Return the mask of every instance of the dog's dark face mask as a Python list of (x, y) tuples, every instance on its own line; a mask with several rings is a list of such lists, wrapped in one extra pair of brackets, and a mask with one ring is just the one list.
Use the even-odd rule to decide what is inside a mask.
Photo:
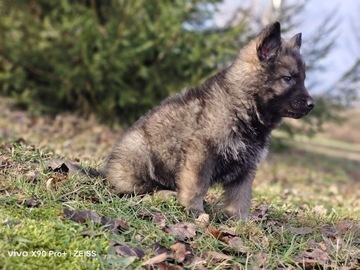
[(289, 40), (282, 40), (280, 34), (280, 25), (276, 23), (271, 25), (260, 34), (258, 39), (257, 54), (261, 67), (262, 78), (266, 78), (265, 86), (260, 92), (258, 96), (260, 111), (266, 112), (269, 118), (277, 119), (275, 118), (288, 117), (297, 119), (306, 115), (314, 108), (315, 104), (314, 100), (309, 94), (304, 84), (305, 76), (305, 65), (300, 54), (301, 38), (301, 34), (297, 34)]

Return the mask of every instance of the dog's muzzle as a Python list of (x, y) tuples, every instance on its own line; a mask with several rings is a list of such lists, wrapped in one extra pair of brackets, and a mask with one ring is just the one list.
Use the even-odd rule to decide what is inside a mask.
[(305, 96), (296, 99), (290, 104), (289, 108), (285, 109), (282, 114), (283, 117), (288, 117), (296, 119), (300, 118), (308, 114), (315, 106), (315, 102), (313, 98), (309, 96)]

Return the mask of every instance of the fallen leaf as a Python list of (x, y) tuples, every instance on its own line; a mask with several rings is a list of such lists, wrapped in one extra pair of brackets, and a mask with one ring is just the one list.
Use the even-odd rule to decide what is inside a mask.
[(162, 214), (155, 214), (152, 218), (152, 220), (158, 227), (162, 229), (166, 227), (166, 217)]
[(142, 235), (138, 234), (136, 234), (135, 237), (134, 237), (137, 242), (140, 242), (144, 239)]
[(116, 244), (114, 247), (115, 252), (120, 255), (127, 257), (132, 256), (134, 256), (138, 258), (143, 258), (145, 255), (144, 251), (141, 249), (137, 247), (130, 246), (125, 244)]
[(193, 256), (191, 249), (189, 244), (186, 244), (182, 242), (177, 242), (170, 247), (173, 252), (173, 257), (175, 260), (176, 261), (180, 263), (184, 262), (186, 256), (191, 255)]
[(62, 159), (49, 159), (51, 160), (47, 161), (46, 166), (50, 171), (57, 172), (64, 175), (72, 175), (78, 173), (82, 171), (82, 167), (78, 164)]
[(158, 270), (183, 270), (184, 268), (180, 266), (176, 265), (169, 264), (165, 262), (162, 262), (158, 264), (157, 263), (156, 268)]
[(88, 222), (90, 221), (95, 223), (96, 224), (101, 224), (102, 217), (98, 215), (95, 211), (91, 210), (85, 210), (81, 211), (77, 210), (71, 210), (67, 208), (66, 207), (63, 211), (63, 214), (66, 218), (78, 223), (83, 223)]
[(225, 255), (225, 254), (214, 251), (206, 251), (208, 252), (204, 252), (201, 257), (206, 260), (210, 260), (217, 263), (224, 261), (231, 260), (232, 258), (231, 256)]
[(312, 239), (309, 243), (309, 249), (312, 250), (319, 249), (323, 251), (326, 251), (327, 250), (327, 246), (326, 243), (322, 242), (317, 242), (313, 240)]
[(101, 224), (104, 225), (104, 229), (117, 233), (118, 232), (122, 232), (129, 229), (129, 226), (127, 222), (122, 218), (114, 218), (114, 219), (106, 217), (101, 217)]
[(293, 234), (302, 235), (304, 235), (309, 234), (313, 232), (312, 228), (308, 227), (300, 227), (294, 228), (296, 227), (291, 227), (290, 230)]
[(204, 270), (208, 270), (204, 265), (206, 262), (206, 260), (202, 258), (195, 256), (192, 257), (186, 260), (186, 267), (189, 269)]
[(142, 210), (137, 211), (136, 214), (138, 217), (146, 220), (152, 220), (152, 219), (155, 214), (151, 212), (148, 210), (140, 209)]
[(236, 235), (234, 231), (228, 228), (223, 231), (216, 228), (212, 226), (210, 226), (207, 228), (207, 232), (211, 234), (217, 239), (223, 242), (228, 243), (228, 240), (234, 236)]
[(158, 242), (154, 242), (154, 243), (149, 246), (149, 247), (154, 253), (158, 255), (163, 253), (167, 253), (169, 256), (171, 253), (171, 251), (159, 243)]
[(269, 256), (265, 253), (258, 253), (252, 256), (252, 260), (254, 261), (254, 269), (264, 269), (264, 266), (267, 261), (268, 257)]
[(246, 246), (244, 244), (241, 238), (239, 237), (231, 237), (227, 240), (227, 244), (235, 251), (241, 253), (245, 253), (249, 252), (249, 248)]
[(304, 266), (305, 269), (314, 269), (320, 266), (325, 266), (327, 262), (330, 258), (328, 254), (325, 252), (319, 249), (313, 249), (315, 250), (311, 250), (305, 251), (299, 254), (295, 259), (300, 265)]
[(328, 225), (324, 225), (321, 230), (322, 234), (324, 234), (326, 237), (335, 238), (337, 234), (338, 233), (336, 228), (334, 226)]
[(195, 249), (199, 248), (201, 244), (197, 242), (191, 242), (191, 246), (194, 250)]
[(21, 222), (19, 221), (9, 220), (7, 220), (3, 222), (2, 225), (5, 226), (11, 227), (21, 224)]
[(170, 234), (176, 238), (180, 240), (184, 240), (188, 238), (192, 238), (196, 236), (196, 228), (195, 224), (187, 222), (182, 222), (170, 226), (166, 228), (165, 227), (165, 232), (169, 233)]
[(211, 234), (212, 235), (217, 239), (221, 238), (222, 236), (223, 238), (223, 235), (221, 231), (215, 227), (213, 226), (209, 226), (208, 228), (207, 226), (206, 232)]
[(41, 205), (41, 201), (38, 199), (33, 198), (29, 198), (25, 200), (24, 201), (24, 205), (27, 207), (32, 208), (37, 207)]
[(270, 206), (268, 205), (263, 204), (259, 206), (250, 214), (250, 220), (255, 221), (264, 221), (268, 219), (269, 212)]
[(39, 172), (37, 171), (30, 171), (28, 172), (24, 175), (27, 181), (32, 182), (36, 181), (39, 175)]
[(336, 224), (336, 228), (338, 232), (338, 234), (342, 234), (341, 235), (348, 233), (349, 231), (353, 231), (357, 234), (359, 234), (360, 232), (360, 223), (356, 221), (348, 220), (342, 220), (344, 221), (340, 221)]
[(316, 206), (312, 208), (312, 212), (316, 214), (322, 215), (326, 215), (327, 213), (327, 209), (322, 205), (316, 205)]
[(67, 166), (63, 160), (59, 159), (52, 159), (48, 161), (46, 165), (50, 171), (57, 172), (65, 175), (69, 175), (68, 174), (70, 170), (68, 166)]
[(138, 258), (134, 256), (127, 257), (119, 256), (115, 254), (113, 255), (104, 255), (103, 258), (107, 265), (110, 265), (114, 267), (108, 267), (105, 269), (132, 269), (131, 266)]
[(64, 217), (78, 223), (94, 222), (92, 223), (103, 225), (103, 229), (112, 232), (117, 233), (122, 232), (130, 228), (127, 222), (122, 218), (110, 218), (103, 216), (99, 215), (96, 211), (90, 210), (81, 210), (83, 211), (75, 210), (71, 210), (67, 208), (63, 209), (63, 213)]
[(195, 223), (202, 227), (206, 227), (210, 222), (210, 216), (208, 214), (204, 213), (200, 214), (197, 218), (195, 222), (197, 222)]
[(45, 185), (48, 190), (50, 190), (52, 187), (53, 183), (60, 182), (68, 179), (68, 176), (64, 174), (58, 173), (60, 172), (56, 172), (47, 180)]
[(46, 181), (46, 182), (45, 186), (47, 190), (50, 190), (54, 179), (52, 177), (50, 178)]
[(0, 149), (9, 151), (9, 150), (11, 151), (14, 147), (13, 143), (11, 143), (7, 142), (9, 143), (4, 143), (0, 145)]
[(221, 225), (220, 228), (222, 232), (223, 233), (228, 236), (235, 236), (237, 235), (235, 230), (237, 229), (233, 228), (227, 226)]
[(5, 169), (11, 167), (12, 164), (14, 163), (9, 157), (5, 156), (0, 156), (0, 169)]
[(154, 265), (165, 261), (168, 257), (167, 253), (165, 251), (164, 253), (158, 254), (142, 263), (143, 266), (150, 265)]

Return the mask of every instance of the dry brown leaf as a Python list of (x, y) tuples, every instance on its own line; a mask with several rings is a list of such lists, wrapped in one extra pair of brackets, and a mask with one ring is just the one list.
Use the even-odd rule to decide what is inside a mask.
[(201, 214), (197, 217), (197, 218), (195, 222), (201, 227), (203, 228), (207, 226), (210, 222), (210, 216), (208, 214), (204, 213), (203, 213)]
[(327, 237), (333, 238), (336, 237), (337, 233), (338, 233), (336, 228), (334, 226), (328, 225), (324, 225), (321, 230), (322, 234), (323, 234)]
[(220, 230), (213, 226), (209, 226), (208, 228), (207, 226), (206, 232), (212, 235), (217, 239), (218, 239), (224, 236)]
[(50, 190), (52, 188), (52, 184), (54, 179), (52, 177), (50, 178), (46, 181), (46, 182), (45, 186), (47, 190)]
[(360, 238), (355, 238), (357, 239), (354, 239), (352, 243), (358, 245), (360, 245)]
[(67, 160), (61, 159), (51, 159), (47, 161), (46, 166), (49, 170), (55, 172), (65, 175), (73, 175), (81, 172), (83, 170), (82, 169), (81, 165), (75, 163)]
[(137, 247), (131, 246), (124, 244), (116, 244), (114, 247), (115, 252), (120, 255), (127, 257), (132, 256), (140, 258), (142, 258), (146, 255), (145, 254), (142, 249), (141, 249)]
[(162, 229), (166, 227), (166, 217), (162, 214), (155, 214), (152, 218), (152, 220), (158, 227)]
[(349, 231), (353, 231), (358, 234), (360, 234), (360, 224), (358, 221), (346, 220), (342, 220), (344, 221), (340, 221), (336, 224), (336, 228), (338, 232), (338, 233), (342, 235), (348, 233)]
[(40, 206), (42, 203), (39, 199), (31, 198), (27, 198), (29, 199), (25, 199), (23, 202), (23, 203), (26, 207), (33, 208)]
[(196, 236), (196, 227), (194, 223), (185, 222), (181, 222), (181, 223), (174, 224), (166, 228), (165, 229), (166, 232), (172, 235), (176, 238), (182, 240), (184, 240), (188, 238), (192, 238)]
[(244, 244), (241, 238), (239, 237), (229, 237), (229, 238), (226, 243), (235, 251), (241, 253), (245, 253), (249, 252), (249, 248), (246, 246)]
[(236, 233), (236, 229), (234, 228), (222, 225), (221, 224), (220, 229), (222, 232), (223, 233), (226, 235), (230, 236), (234, 236), (238, 235)]
[(266, 262), (267, 262), (268, 256), (266, 253), (258, 253), (252, 256), (252, 260), (254, 261), (254, 269), (263, 269)]
[(38, 181), (37, 180), (39, 175), (39, 171), (30, 171), (28, 172), (24, 175), (27, 181), (32, 182)]
[(193, 257), (192, 251), (190, 245), (182, 242), (177, 242), (170, 247), (173, 252), (173, 257), (177, 262), (182, 263), (187, 258)]
[(67, 208), (66, 207), (63, 211), (63, 216), (66, 218), (78, 223), (81, 223), (92, 222), (96, 224), (100, 224), (103, 225), (103, 229), (106, 230), (110, 231), (114, 233), (119, 233), (124, 231), (128, 229), (129, 227), (128, 223), (122, 218), (110, 218), (103, 216), (99, 215), (96, 211), (90, 210), (81, 210), (83, 211), (75, 210), (71, 210)]
[(206, 260), (209, 260), (218, 263), (224, 261), (231, 260), (232, 258), (232, 257), (219, 252), (213, 251), (206, 251), (208, 252), (204, 252), (201, 257)]
[(142, 263), (143, 266), (152, 265), (154, 265), (165, 261), (168, 257), (167, 253), (165, 251), (164, 253), (158, 254)]
[[(0, 145), (0, 149), (8, 151), (10, 151), (14, 148), (14, 144), (12, 143), (6, 142), (8, 143), (4, 143)], [(0, 165), (1, 163), (1, 156), (0, 158)]]
[(68, 166), (65, 162), (64, 160), (60, 159), (51, 159), (47, 161), (46, 166), (49, 170), (50, 171), (57, 172), (66, 175), (68, 175), (70, 170)]
[(78, 223), (92, 222), (96, 224), (100, 224), (101, 222), (102, 217), (98, 215), (95, 211), (91, 210), (81, 210), (83, 211), (75, 210), (71, 210), (67, 208), (66, 207), (63, 211), (63, 215), (66, 216), (64, 217)]
[(188, 267), (188, 269), (204, 270), (208, 270), (204, 265), (206, 262), (207, 261), (199, 257), (195, 256), (193, 256), (193, 257), (186, 261), (186, 267)]
[(327, 247), (326, 243), (322, 242), (317, 242), (313, 240), (309, 242), (309, 247), (311, 250), (318, 249), (323, 250), (321, 251), (326, 251), (327, 249)]
[(315, 249), (311, 250), (305, 251), (299, 254), (295, 259), (299, 264), (304, 266), (307, 269), (313, 269), (317, 267), (326, 265), (327, 261), (329, 261), (330, 258), (328, 254), (322, 250), (318, 249)]
[(313, 232), (312, 228), (308, 227), (300, 227), (294, 228), (296, 227), (291, 227), (290, 230), (293, 234), (304, 235), (309, 234)]
[(60, 182), (68, 179), (68, 176), (64, 174), (58, 173), (60, 172), (55, 172), (46, 182), (46, 187), (49, 191), (52, 187), (53, 183)]
[(155, 242), (148, 247), (157, 255), (164, 253), (167, 253), (169, 256), (171, 253), (171, 251), (159, 243), (157, 242)]
[(322, 205), (316, 205), (316, 206), (312, 208), (312, 212), (316, 214), (322, 215), (326, 215), (327, 213), (327, 209)]
[(255, 221), (264, 221), (268, 219), (269, 212), (270, 206), (264, 204), (259, 206), (255, 209), (256, 210), (252, 212), (250, 216), (250, 220)]
[(206, 231), (206, 232), (211, 234), (212, 235), (216, 238), (220, 240), (220, 241), (227, 242), (229, 237), (232, 237), (236, 235), (235, 231), (233, 229), (226, 227), (223, 228), (223, 230), (220, 230), (213, 226), (209, 226)]
[(157, 263), (156, 268), (158, 270), (183, 270), (184, 268), (180, 266), (176, 265), (174, 265), (164, 262), (162, 262), (158, 264)]
[(114, 219), (106, 217), (102, 217), (101, 220), (101, 224), (104, 225), (104, 228), (109, 231), (117, 233), (118, 232), (122, 232), (130, 228), (127, 222), (122, 218), (114, 218)]
[(3, 170), (7, 168), (11, 167), (14, 162), (8, 157), (3, 155), (1, 155), (0, 158), (0, 169)]

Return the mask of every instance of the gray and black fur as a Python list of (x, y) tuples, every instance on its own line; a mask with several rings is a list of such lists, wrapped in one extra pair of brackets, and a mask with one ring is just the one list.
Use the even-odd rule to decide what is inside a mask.
[(220, 72), (197, 87), (191, 88), (165, 100), (135, 123), (116, 143), (104, 168), (107, 179), (119, 194), (141, 194), (163, 189), (176, 191), (180, 203), (194, 214), (204, 213), (203, 200), (210, 186), (215, 183), (220, 183), (224, 189), (224, 212), (230, 217), (246, 219), (251, 202), (252, 184), (258, 163), (266, 156), (272, 130), (279, 126), (283, 117), (299, 118), (309, 113), (314, 106), (314, 102), (304, 85), (305, 73), (305, 65), (300, 54), (301, 33), (288, 40), (282, 40), (280, 33), (280, 24), (276, 22), (268, 26), (253, 40), (241, 50), (232, 65)]

